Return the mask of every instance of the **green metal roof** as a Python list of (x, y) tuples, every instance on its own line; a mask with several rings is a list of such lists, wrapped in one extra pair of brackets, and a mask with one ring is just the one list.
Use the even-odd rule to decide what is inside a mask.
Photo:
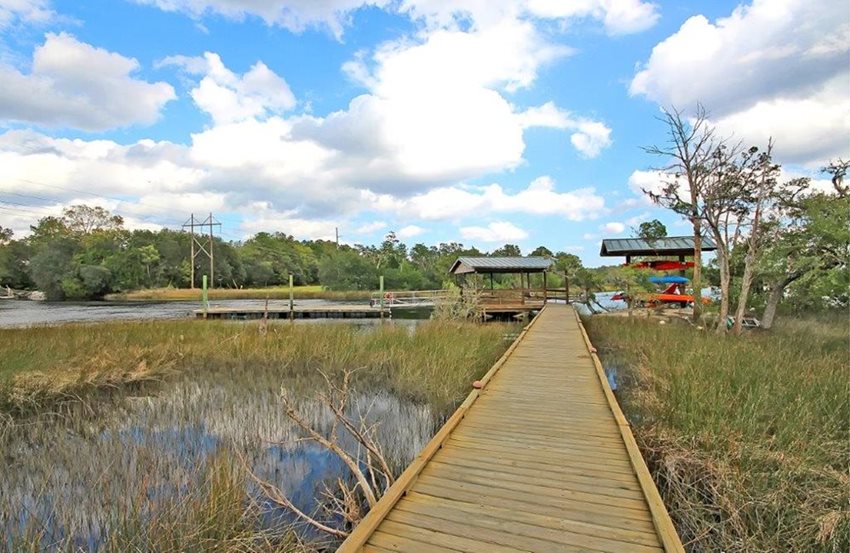
[[(608, 257), (639, 256), (637, 255), (650, 256), (693, 255), (694, 247), (694, 240), (692, 236), (684, 237), (669, 237), (657, 239), (629, 238), (603, 239), (599, 256)], [(716, 245), (709, 237), (703, 237), (701, 251), (716, 251)]]
[(553, 264), (553, 260), (547, 257), (461, 257), (456, 260), (449, 272), (453, 274), (482, 273), (510, 273), (543, 272), (549, 269)]

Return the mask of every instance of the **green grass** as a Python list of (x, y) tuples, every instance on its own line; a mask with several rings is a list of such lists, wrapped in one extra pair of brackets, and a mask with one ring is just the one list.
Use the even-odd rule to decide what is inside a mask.
[(332, 373), (358, 367), (357, 380), (365, 385), (385, 387), (405, 398), (429, 403), (439, 410), (448, 409), (463, 397), (474, 379), (485, 372), (508, 345), (502, 338), (506, 330), (504, 326), (449, 322), (426, 322), (413, 333), (407, 328), (387, 325), (373, 331), (362, 331), (350, 325), (310, 325), (270, 324), (266, 334), (260, 333), (260, 323), (240, 324), (216, 321), (159, 321), (155, 322), (116, 322), (93, 325), (80, 324), (0, 330), (0, 413), (18, 415), (40, 410), (55, 401), (81, 398), (90, 393), (150, 381), (166, 379), (174, 373), (220, 369), (231, 369), (248, 372), (265, 367), (280, 367), (289, 377), (314, 376), (317, 369)]
[[(108, 295), (106, 299), (110, 300), (133, 301), (190, 301), (201, 300), (201, 289), (155, 288)], [(225, 288), (212, 289), (208, 291), (210, 300), (238, 299), (271, 299), (280, 300), (289, 298), (289, 289), (286, 285), (275, 287), (235, 289)], [(325, 289), (319, 285), (294, 286), (293, 291), (295, 299), (323, 299), (343, 301), (353, 301), (368, 300), (373, 292), (367, 291), (333, 291)]]
[(587, 327), (605, 365), (618, 367), (623, 381), (619, 394), (666, 504), (689, 551), (850, 551), (850, 400), (848, 350), (850, 336), (847, 321), (785, 320), (772, 332), (753, 332), (740, 337), (716, 335), (684, 325), (667, 325), (623, 318), (593, 317)]

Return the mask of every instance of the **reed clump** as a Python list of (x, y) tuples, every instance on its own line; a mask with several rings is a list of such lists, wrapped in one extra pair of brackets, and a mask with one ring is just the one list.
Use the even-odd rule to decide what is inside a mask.
[(752, 332), (743, 336), (719, 336), (684, 325), (661, 325), (647, 321), (592, 316), (587, 327), (606, 367), (618, 367), (622, 382), (618, 393), (661, 493), (688, 551), (850, 551), (850, 386), (847, 350), (850, 337), (846, 321), (836, 322), (789, 320), (771, 332)]

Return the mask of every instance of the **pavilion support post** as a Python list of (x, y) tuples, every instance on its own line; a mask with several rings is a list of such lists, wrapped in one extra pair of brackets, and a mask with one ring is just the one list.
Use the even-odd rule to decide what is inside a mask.
[(494, 290), (494, 277), (492, 271), (490, 274), (489, 272), (490, 282), (490, 287), (491, 291)]
[(565, 270), (564, 274), (565, 290), (565, 300), (568, 305), (570, 303), (569, 286), (569, 280), (567, 272)]
[(544, 305), (547, 304), (548, 300), (548, 293), (547, 276), (547, 272), (543, 271), (543, 291)]

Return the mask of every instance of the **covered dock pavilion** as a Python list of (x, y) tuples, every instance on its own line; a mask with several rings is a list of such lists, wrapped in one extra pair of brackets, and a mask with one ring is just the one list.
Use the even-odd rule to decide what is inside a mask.
[[(459, 279), (474, 275), (489, 275), (490, 289), (483, 292), (481, 300), (485, 311), (489, 313), (501, 312), (506, 313), (513, 312), (520, 313), (542, 308), (548, 299), (547, 284), (547, 273), (555, 263), (552, 259), (540, 256), (531, 256), (527, 257), (459, 257), (450, 268), (449, 273)], [(521, 287), (508, 289), (495, 289), (493, 277), (496, 274), (519, 274)], [(531, 281), (531, 274), (542, 274), (542, 288), (532, 288)]]

